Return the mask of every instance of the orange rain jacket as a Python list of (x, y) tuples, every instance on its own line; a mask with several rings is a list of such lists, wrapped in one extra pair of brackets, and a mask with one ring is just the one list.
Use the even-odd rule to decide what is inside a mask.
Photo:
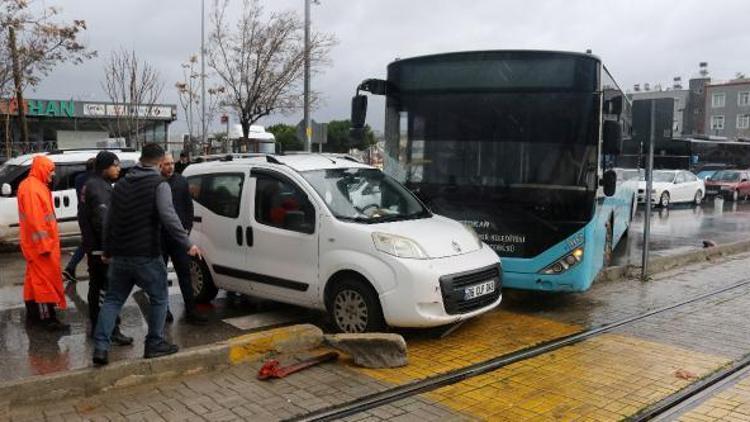
[(34, 157), (29, 176), (20, 184), (17, 197), (18, 203), (20, 234), (20, 245), (27, 263), (24, 284), (24, 300), (42, 303), (56, 304), (60, 309), (65, 309), (66, 305), (62, 281), (61, 268), (61, 254), (58, 228), (52, 200), (52, 195), (47, 183), (49, 176), (55, 169), (55, 164), (48, 158), (42, 155)]

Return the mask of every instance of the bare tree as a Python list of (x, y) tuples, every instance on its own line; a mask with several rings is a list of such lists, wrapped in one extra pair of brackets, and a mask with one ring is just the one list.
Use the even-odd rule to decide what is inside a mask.
[[(192, 55), (187, 61), (181, 65), (183, 72), (183, 79), (175, 84), (179, 98), (179, 102), (184, 114), (190, 142), (190, 145), (183, 145), (184, 149), (193, 153), (196, 139), (203, 139), (202, 128), (200, 116), (200, 75), (197, 64), (198, 62), (198, 55)], [(222, 101), (226, 91), (223, 86), (215, 85), (207, 89), (206, 106), (206, 114), (205, 118), (208, 123), (206, 129), (208, 132), (211, 124), (222, 107)]]
[(128, 145), (138, 148), (142, 143), (141, 134), (143, 127), (142, 117), (150, 116), (161, 95), (164, 85), (157, 70), (149, 63), (138, 58), (135, 52), (122, 49), (113, 51), (105, 65), (105, 78), (101, 85), (108, 98), (115, 106), (116, 116), (113, 123), (109, 129), (115, 136), (125, 138)]
[[(303, 91), (300, 83), (303, 76), (304, 62), (304, 23), (298, 15), (291, 11), (273, 13), (266, 17), (258, 0), (243, 0), (242, 12), (236, 22), (229, 22), (227, 18), (228, 0), (215, 0), (211, 18), (210, 47), (207, 62), (226, 86), (225, 103), (237, 113), (245, 139), (249, 134), (249, 127), (261, 118), (275, 112), (288, 113), (302, 108)], [(331, 34), (314, 33), (311, 37), (310, 48), (311, 66), (315, 69), (327, 64), (330, 50), (336, 42)]]
[(23, 92), (26, 87), (35, 85), (59, 64), (69, 62), (76, 64), (95, 56), (96, 52), (88, 49), (78, 41), (78, 35), (87, 28), (84, 20), (75, 20), (71, 23), (60, 23), (55, 20), (61, 10), (55, 7), (44, 7), (36, 11), (32, 10), (28, 0), (0, 0), (0, 26), (7, 31), (7, 57), (4, 53), (0, 59), (0, 92), (12, 79), (20, 124), (22, 143), (28, 143), (28, 130), (23, 102)]

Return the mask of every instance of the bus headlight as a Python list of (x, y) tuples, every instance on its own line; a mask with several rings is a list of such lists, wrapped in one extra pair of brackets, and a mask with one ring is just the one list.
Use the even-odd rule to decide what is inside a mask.
[(579, 263), (583, 259), (584, 253), (584, 249), (582, 246), (575, 249), (567, 255), (556, 261), (542, 270), (540, 273), (550, 275), (554, 275), (562, 273), (573, 267)]
[(424, 259), (428, 258), (427, 255), (417, 242), (408, 238), (385, 233), (373, 233), (372, 238), (376, 249), (384, 253), (401, 258)]

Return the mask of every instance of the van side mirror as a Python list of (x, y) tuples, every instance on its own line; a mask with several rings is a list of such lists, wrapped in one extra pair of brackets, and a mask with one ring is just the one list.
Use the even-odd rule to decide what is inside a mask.
[(616, 191), (617, 175), (614, 170), (608, 170), (604, 172), (602, 182), (603, 189), (605, 196), (610, 197), (614, 195)]
[(603, 129), (603, 153), (611, 155), (620, 155), (622, 144), (622, 127), (619, 122), (605, 119)]
[(11, 185), (7, 183), (3, 183), (1, 189), (0, 195), (6, 197), (8, 197), (12, 195), (12, 189)]

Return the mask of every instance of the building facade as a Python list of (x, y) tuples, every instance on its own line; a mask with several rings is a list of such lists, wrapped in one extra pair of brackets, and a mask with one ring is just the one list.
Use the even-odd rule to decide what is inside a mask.
[(674, 106), (672, 132), (672, 136), (679, 137), (689, 134), (691, 132), (685, 132), (686, 124), (685, 120), (686, 118), (685, 112), (686, 112), (690, 91), (686, 89), (676, 88), (671, 88), (666, 90), (655, 90), (643, 91), (641, 90), (630, 93), (630, 97), (632, 101), (640, 100), (663, 99), (668, 99), (670, 98), (674, 100)]
[[(141, 105), (115, 104), (106, 102), (40, 99), (29, 99), (20, 104), (14, 99), (0, 99), (0, 137), (3, 143), (0, 149), (0, 156), (8, 157), (30, 152), (78, 148), (90, 148), (115, 145), (137, 147), (146, 142), (166, 143), (169, 138), (169, 126), (176, 118), (177, 106), (167, 104)], [(20, 106), (26, 112), (29, 135), (29, 142), (22, 142), (18, 114)]]
[(706, 84), (705, 107), (705, 116), (704, 120), (705, 134), (724, 137), (731, 139), (750, 139), (750, 79), (744, 78), (724, 83)]

